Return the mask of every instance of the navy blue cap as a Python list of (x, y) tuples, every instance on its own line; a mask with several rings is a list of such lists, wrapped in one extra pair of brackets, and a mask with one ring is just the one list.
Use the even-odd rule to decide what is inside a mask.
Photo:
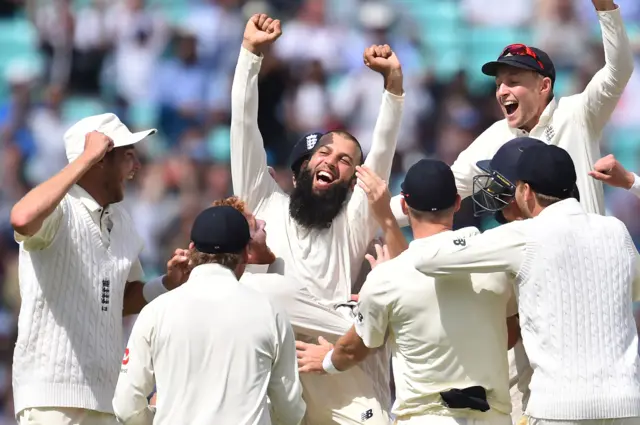
[(300, 139), (294, 146), (290, 155), (289, 161), (291, 169), (293, 172), (294, 176), (297, 176), (301, 165), (306, 159), (307, 161), (319, 146), (319, 142), (324, 133), (315, 132), (307, 134)]
[(517, 162), (524, 151), (529, 148), (534, 146), (547, 145), (538, 139), (527, 137), (519, 137), (512, 140), (501, 146), (491, 160), (485, 160), (477, 162), (477, 166), (484, 171), (491, 173), (495, 172), (499, 174), (504, 178), (508, 180), (511, 185), (515, 186), (517, 179)]
[(557, 146), (544, 144), (543, 146), (536, 146), (526, 149), (524, 153), (519, 159), (517, 165), (517, 180), (522, 181), (529, 184), (533, 190), (537, 193), (562, 199), (566, 199), (573, 196), (577, 178), (575, 167), (572, 159), (567, 151)]
[(249, 225), (244, 215), (236, 209), (230, 206), (216, 206), (205, 209), (197, 216), (192, 227), (191, 234), (191, 239), (197, 251), (208, 254), (229, 254), (241, 252), (248, 244), (250, 240), (250, 232)]
[(457, 189), (453, 173), (448, 165), (441, 161), (430, 159), (422, 159), (415, 164), (409, 169), (401, 186), (403, 196), (408, 206), (418, 211), (425, 212), (430, 212), (442, 210), (452, 207), (455, 203), (457, 195)]
[(545, 77), (549, 77), (555, 84), (556, 77), (556, 73), (554, 65), (547, 53), (540, 49), (533, 47), (527, 47), (537, 56), (537, 60), (529, 55), (514, 55), (504, 51), (497, 60), (488, 62), (482, 66), (482, 72), (486, 75), (496, 77), (500, 65), (507, 65), (512, 67), (534, 71)]

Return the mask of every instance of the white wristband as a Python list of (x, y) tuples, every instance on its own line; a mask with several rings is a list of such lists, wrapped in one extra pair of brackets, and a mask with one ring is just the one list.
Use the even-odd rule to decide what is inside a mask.
[(158, 277), (151, 280), (143, 285), (143, 296), (145, 300), (149, 303), (159, 296), (169, 291), (167, 289), (162, 282), (164, 275)]
[(336, 374), (341, 372), (333, 365), (331, 358), (334, 351), (332, 348), (325, 356), (322, 364), (324, 371), (328, 373), (329, 374)]

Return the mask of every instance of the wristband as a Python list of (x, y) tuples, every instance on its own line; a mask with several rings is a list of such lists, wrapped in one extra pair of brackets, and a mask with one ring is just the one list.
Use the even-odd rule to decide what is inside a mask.
[(634, 181), (629, 191), (633, 194), (638, 197), (640, 197), (640, 178), (637, 174), (633, 173), (634, 177)]
[(167, 289), (162, 282), (164, 275), (158, 277), (151, 280), (143, 285), (143, 296), (145, 300), (149, 303), (159, 296), (169, 291)]
[(341, 372), (333, 365), (331, 358), (334, 351), (332, 348), (325, 356), (322, 363), (323, 368), (325, 372), (331, 375), (332, 374), (336, 374)]

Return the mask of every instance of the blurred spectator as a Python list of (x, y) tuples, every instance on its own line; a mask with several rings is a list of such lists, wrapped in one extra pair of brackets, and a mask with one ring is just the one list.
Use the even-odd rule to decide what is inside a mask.
[(580, 20), (573, 0), (541, 0), (540, 15), (535, 24), (535, 45), (548, 53), (553, 60), (556, 70), (572, 70), (584, 63), (586, 57), (585, 53), (589, 47), (589, 31)]
[(204, 109), (208, 84), (208, 75), (197, 54), (196, 36), (188, 30), (181, 28), (176, 34), (174, 42), (174, 55), (160, 63), (156, 71), (156, 79), (153, 83), (153, 100), (160, 108), (159, 126), (161, 130), (167, 135), (171, 145), (178, 139), (179, 135), (189, 127), (203, 124), (205, 117)]
[(511, 0), (507, 1), (499, 0), (461, 0), (461, 8), (467, 22), (475, 25), (495, 27), (518, 27), (523, 26), (531, 22), (533, 16), (534, 6), (534, 0)]
[(145, 8), (146, 0), (127, 0), (114, 4), (109, 10), (106, 21), (109, 26), (109, 31), (114, 41), (114, 54), (115, 82), (117, 94), (124, 106), (139, 103), (149, 102), (153, 88), (151, 82), (159, 58), (165, 48), (168, 37), (167, 28), (163, 17), (154, 11)]

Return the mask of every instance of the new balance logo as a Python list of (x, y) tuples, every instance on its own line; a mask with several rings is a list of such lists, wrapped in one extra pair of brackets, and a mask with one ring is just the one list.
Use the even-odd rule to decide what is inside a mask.
[(456, 239), (453, 241), (454, 245), (459, 246), (466, 246), (466, 240), (463, 238), (458, 238), (460, 239)]
[(314, 148), (317, 142), (317, 135), (313, 134), (306, 136), (306, 144), (307, 150), (310, 150)]
[(373, 413), (372, 409), (368, 409), (368, 410), (362, 413), (361, 416), (361, 420), (364, 421), (365, 421), (372, 418), (373, 417)]

